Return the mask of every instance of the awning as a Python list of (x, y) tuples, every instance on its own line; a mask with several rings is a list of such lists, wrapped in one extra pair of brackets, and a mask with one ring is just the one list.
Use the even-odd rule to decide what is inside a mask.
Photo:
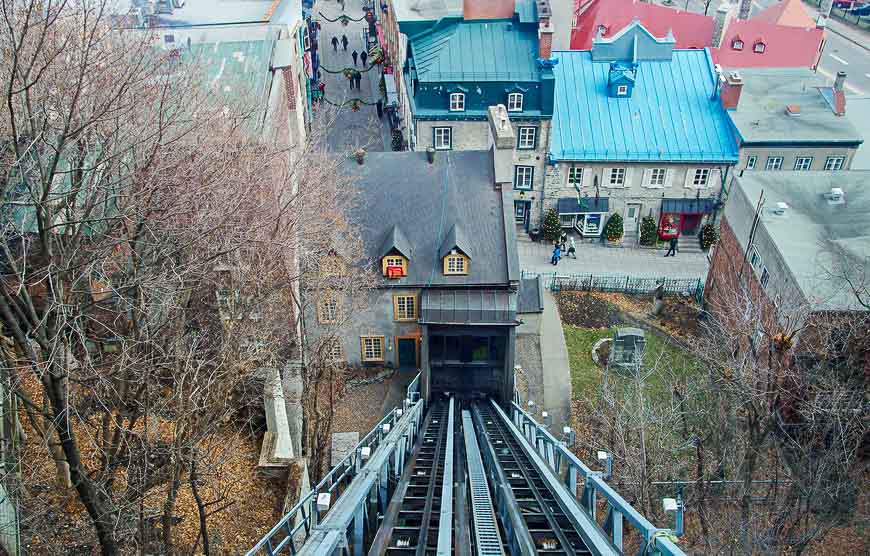
[(516, 293), (508, 290), (480, 290), (465, 289), (461, 290), (428, 290), (423, 292), (421, 304), (421, 322), (427, 324), (484, 325), (505, 325), (512, 326), (517, 325), (517, 300)]
[(391, 74), (385, 74), (383, 76), (385, 85), (387, 102), (387, 106), (398, 106), (398, 100), (396, 86), (395, 76)]
[(713, 212), (716, 203), (715, 199), (707, 198), (699, 198), (687, 199), (662, 199), (662, 213), (700, 214), (708, 214)]
[(585, 197), (581, 198), (573, 197), (567, 197), (558, 199), (557, 209), (560, 215), (565, 215), (587, 213), (605, 213), (609, 212), (609, 198), (605, 197)]

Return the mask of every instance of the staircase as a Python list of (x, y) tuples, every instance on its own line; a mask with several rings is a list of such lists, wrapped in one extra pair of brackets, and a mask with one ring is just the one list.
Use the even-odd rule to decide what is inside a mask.
[(678, 239), (678, 253), (701, 253), (702, 251), (700, 244), (699, 237), (696, 235), (681, 235)]

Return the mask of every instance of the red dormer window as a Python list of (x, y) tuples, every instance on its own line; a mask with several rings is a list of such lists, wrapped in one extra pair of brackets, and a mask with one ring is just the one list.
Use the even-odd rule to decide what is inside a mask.
[(755, 42), (753, 47), (753, 51), (760, 54), (765, 52), (766, 46), (764, 42), (760, 40), (756, 42)]
[(739, 38), (735, 38), (732, 42), (731, 47), (732, 45), (732, 49), (737, 50), (743, 50), (744, 46), (744, 42), (740, 39)]

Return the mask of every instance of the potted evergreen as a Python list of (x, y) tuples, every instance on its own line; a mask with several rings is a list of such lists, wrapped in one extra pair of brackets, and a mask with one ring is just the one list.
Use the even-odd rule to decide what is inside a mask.
[(624, 224), (622, 216), (618, 213), (614, 213), (607, 223), (604, 229), (604, 235), (609, 245), (618, 246), (621, 242), (624, 232)]
[(548, 241), (552, 243), (559, 241), (561, 234), (561, 226), (558, 213), (555, 208), (550, 208), (546, 213), (543, 224), (543, 237)]
[(719, 240), (719, 232), (713, 223), (707, 223), (702, 227), (700, 237), (700, 242), (702, 250), (707, 251)]
[(641, 220), (640, 239), (640, 244), (643, 246), (655, 246), (657, 238), (657, 229), (655, 219), (653, 216), (646, 216)]

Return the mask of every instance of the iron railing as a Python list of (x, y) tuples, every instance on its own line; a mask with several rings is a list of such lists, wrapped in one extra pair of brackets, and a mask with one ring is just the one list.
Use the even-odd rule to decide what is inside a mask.
[(699, 299), (703, 296), (704, 282), (703, 277), (654, 277), (613, 274), (578, 273), (538, 273), (523, 271), (522, 278), (529, 278), (540, 277), (544, 285), (553, 291), (592, 291), (633, 294), (652, 294), (660, 284), (664, 295), (671, 296), (677, 295)]

